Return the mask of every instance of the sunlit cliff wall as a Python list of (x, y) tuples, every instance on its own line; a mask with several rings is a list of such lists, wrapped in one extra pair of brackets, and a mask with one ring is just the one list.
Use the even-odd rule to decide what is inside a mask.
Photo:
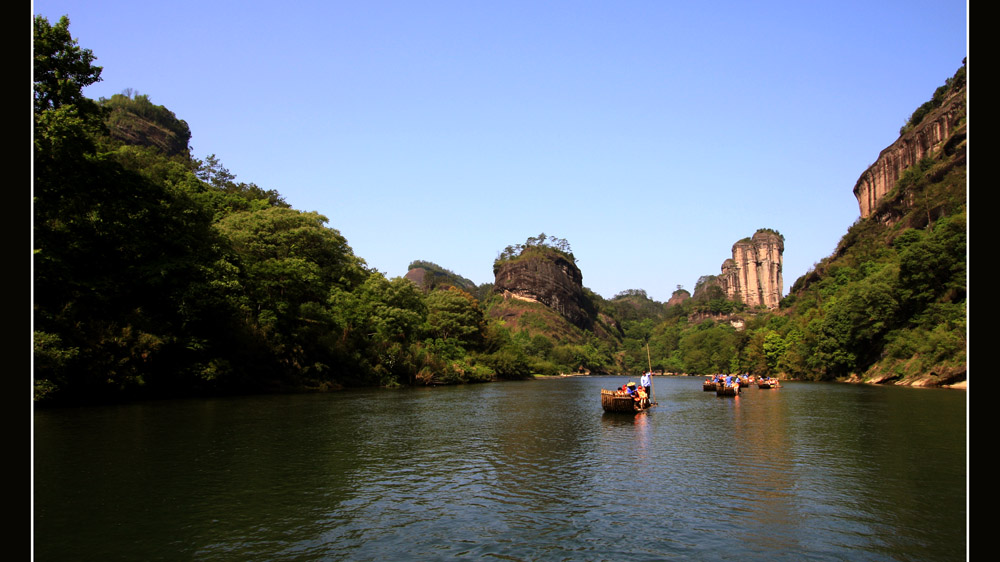
[(854, 194), (858, 201), (861, 218), (868, 218), (877, 207), (881, 198), (893, 188), (904, 170), (932, 152), (941, 148), (957, 129), (964, 126), (964, 120), (966, 113), (966, 88), (962, 87), (952, 92), (943, 102), (941, 106), (932, 111), (915, 127), (901, 136), (892, 144), (880, 153), (877, 160), (859, 178), (854, 188)]
[(770, 309), (777, 308), (783, 294), (782, 266), (783, 240), (779, 234), (760, 230), (748, 240), (741, 240), (732, 246), (732, 258), (725, 261), (722, 266), (722, 272), (719, 280), (729, 299), (740, 300), (750, 307), (762, 305)]

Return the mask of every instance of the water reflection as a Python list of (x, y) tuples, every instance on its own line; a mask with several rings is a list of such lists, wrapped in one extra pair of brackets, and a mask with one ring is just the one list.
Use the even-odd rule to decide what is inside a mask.
[(44, 560), (134, 560), (141, 559), (436, 560), (490, 556), (516, 560), (564, 559), (581, 560), (719, 559), (796, 560), (954, 560), (964, 555), (964, 401), (958, 394), (800, 383), (773, 390), (746, 389), (735, 398), (702, 391), (700, 378), (656, 380), (657, 407), (632, 415), (603, 413), (598, 390), (612, 381), (582, 378), (430, 389), (351, 391), (337, 394), (194, 401), (72, 411), (39, 412), (35, 418), (36, 554)]

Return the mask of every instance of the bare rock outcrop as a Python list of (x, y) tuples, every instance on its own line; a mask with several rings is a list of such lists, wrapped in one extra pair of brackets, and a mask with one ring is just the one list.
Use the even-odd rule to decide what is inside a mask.
[(424, 280), (427, 273), (426, 269), (419, 267), (408, 270), (404, 277), (405, 278), (411, 281), (419, 287), (424, 288)]
[(576, 264), (561, 253), (552, 251), (534, 251), (526, 252), (516, 259), (508, 260), (495, 267), (495, 281), (493, 291), (505, 297), (540, 303), (554, 310), (572, 324), (583, 329), (593, 329), (595, 313), (593, 305), (585, 295), (582, 285), (582, 274)]
[(692, 297), (687, 291), (679, 290), (673, 293), (669, 299), (666, 304), (667, 307), (674, 306), (678, 306)]
[(769, 309), (777, 308), (782, 297), (783, 290), (782, 269), (783, 238), (780, 234), (766, 230), (759, 230), (750, 238), (736, 242), (732, 248), (732, 258), (724, 261), (721, 268), (720, 283), (730, 300), (740, 300), (749, 307), (763, 306)]
[(855, 186), (853, 192), (858, 201), (861, 219), (870, 217), (877, 208), (880, 201), (887, 193), (893, 189), (904, 170), (934, 152), (942, 149), (950, 140), (954, 142), (956, 133), (962, 133), (965, 127), (966, 107), (966, 89), (964, 85), (950, 92), (939, 107), (931, 111), (914, 127), (900, 136), (894, 143), (881, 151), (876, 161), (862, 173)]

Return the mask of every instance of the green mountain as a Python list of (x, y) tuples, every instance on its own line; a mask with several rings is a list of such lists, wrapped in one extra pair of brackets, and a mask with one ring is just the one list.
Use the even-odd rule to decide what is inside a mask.
[(782, 328), (775, 331), (787, 348), (775, 366), (790, 375), (806, 378), (833, 378), (885, 383), (943, 385), (966, 380), (967, 221), (967, 179), (966, 168), (967, 134), (965, 62), (962, 67), (921, 106), (901, 130), (900, 138), (880, 153), (879, 158), (861, 177), (855, 189), (862, 216), (849, 228), (832, 255), (820, 260), (811, 271), (797, 280), (781, 305)]

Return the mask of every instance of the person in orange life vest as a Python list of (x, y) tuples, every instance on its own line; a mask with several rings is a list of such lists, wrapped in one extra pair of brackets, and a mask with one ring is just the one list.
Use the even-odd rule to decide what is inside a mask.
[(642, 386), (638, 386), (636, 390), (636, 398), (638, 402), (641, 406), (644, 406), (647, 400), (648, 396)]

